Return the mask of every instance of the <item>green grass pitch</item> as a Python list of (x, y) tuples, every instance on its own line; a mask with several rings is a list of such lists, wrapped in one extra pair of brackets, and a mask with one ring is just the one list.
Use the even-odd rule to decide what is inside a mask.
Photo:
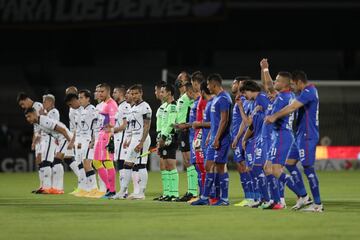
[[(68, 194), (60, 195), (36, 195), (29, 192), (38, 186), (37, 173), (0, 174), (0, 239), (63, 239), (67, 240), (94, 239), (98, 240), (109, 239), (202, 239), (207, 240), (244, 239), (248, 240), (257, 239), (312, 239), (360, 239), (360, 171), (351, 172), (319, 172), (321, 192), (325, 209), (325, 213), (310, 213), (294, 212), (289, 209), (295, 202), (294, 196), (288, 191), (286, 192), (288, 208), (286, 210), (276, 211), (233, 207), (214, 207), (208, 206), (194, 207), (184, 203), (173, 203), (155, 202), (151, 199), (160, 193), (160, 173), (150, 173), (147, 195), (147, 199), (143, 201), (90, 199), (74, 197)], [(242, 196), (238, 174), (231, 171), (230, 176), (230, 196), (231, 204), (239, 201)], [(66, 193), (73, 189), (75, 177), (70, 173), (66, 173), (65, 180)], [(186, 189), (186, 174), (180, 174), (181, 194)]]

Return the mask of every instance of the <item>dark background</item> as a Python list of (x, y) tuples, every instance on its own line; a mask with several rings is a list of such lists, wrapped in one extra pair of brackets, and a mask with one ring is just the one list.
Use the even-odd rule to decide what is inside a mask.
[[(226, 79), (231, 79), (237, 75), (248, 75), (255, 79), (259, 79), (259, 59), (268, 56), (272, 73), (282, 70), (304, 69), (311, 80), (328, 80), (339, 81), (360, 79), (360, 53), (359, 46), (360, 4), (356, 1), (273, 1), (219, 1), (222, 5), (221, 10), (212, 17), (200, 18), (189, 15), (177, 18), (156, 18), (118, 19), (114, 21), (87, 21), (55, 23), (49, 22), (3, 21), (0, 25), (0, 75), (2, 87), (0, 124), (8, 126), (8, 131), (2, 139), (2, 149), (11, 149), (11, 155), (14, 151), (26, 151), (29, 147), (29, 135), (33, 129), (26, 124), (21, 111), (16, 104), (16, 94), (20, 91), (26, 91), (33, 99), (40, 101), (43, 93), (53, 93), (57, 98), (57, 108), (61, 111), (61, 120), (67, 123), (67, 109), (63, 103), (64, 89), (70, 85), (93, 90), (95, 85), (105, 81), (112, 85), (142, 83), (145, 89), (145, 100), (149, 101), (155, 113), (158, 104), (153, 97), (153, 84), (161, 79), (161, 69), (166, 68), (170, 73), (168, 80), (174, 81), (173, 75), (184, 69), (188, 71), (201, 70), (205, 73), (218, 72)], [(345, 138), (337, 144), (359, 144), (359, 138), (355, 137), (351, 141)]]

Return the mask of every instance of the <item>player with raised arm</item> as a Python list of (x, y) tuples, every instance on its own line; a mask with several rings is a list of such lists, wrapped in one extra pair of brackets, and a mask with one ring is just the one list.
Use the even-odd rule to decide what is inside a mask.
[(218, 74), (212, 74), (208, 77), (207, 81), (209, 92), (217, 96), (213, 100), (211, 107), (211, 123), (209, 147), (207, 152), (206, 170), (207, 170), (204, 191), (199, 200), (191, 203), (191, 205), (209, 205), (209, 196), (214, 180), (215, 167), (218, 174), (219, 174), (220, 188), (220, 200), (213, 204), (213, 206), (225, 206), (229, 205), (228, 194), (228, 185), (229, 177), (226, 166), (227, 160), (227, 156), (230, 146), (231, 109), (232, 101), (230, 95), (226, 92), (224, 90), (222, 86), (222, 77)]
[[(32, 191), (32, 193), (35, 193), (40, 194), (44, 191), (42, 189), (43, 177), (43, 172), (42, 168), (44, 167), (42, 162), (41, 159), (41, 142), (40, 144), (41, 136), (41, 132), (39, 126), (36, 124), (34, 124), (33, 129), (33, 134), (32, 139), (31, 150), (35, 151), (35, 161), (38, 166), (38, 170), (40, 183), (40, 187), (37, 189)], [(19, 92), (17, 96), (17, 102), (20, 107), (24, 110), (31, 108), (35, 109), (38, 115), (40, 115), (40, 111), (43, 109), (43, 105), (39, 102), (36, 102), (31, 99), (26, 93), (22, 92)]]
[[(296, 139), (299, 149), (300, 160), (304, 168), (304, 172), (308, 179), (314, 202), (313, 204), (302, 210), (306, 211), (321, 212), (324, 210), (323, 206), (321, 202), (319, 187), (319, 182), (314, 167), (315, 161), (316, 145), (319, 139), (319, 99), (317, 90), (315, 86), (308, 82), (307, 75), (302, 71), (295, 71), (293, 74), (293, 80), (298, 91), (300, 91), (300, 95), (290, 104), (275, 112), (266, 118), (266, 123), (273, 123), (295, 111), (298, 109), (298, 119), (297, 117), (298, 126), (296, 134)], [(294, 209), (299, 209), (304, 206), (300, 206)]]

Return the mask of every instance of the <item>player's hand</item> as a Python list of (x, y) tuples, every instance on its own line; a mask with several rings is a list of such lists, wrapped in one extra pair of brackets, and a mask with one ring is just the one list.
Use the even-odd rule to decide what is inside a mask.
[(77, 149), (81, 149), (82, 145), (80, 142), (77, 146)]
[(235, 150), (237, 148), (238, 140), (239, 139), (235, 138), (232, 143), (231, 146), (231, 148)]
[(213, 146), (214, 149), (219, 149), (220, 145), (219, 139), (214, 139)]
[(140, 152), (143, 147), (143, 143), (141, 142), (135, 147), (134, 151), (138, 153), (139, 152)]
[(164, 147), (165, 146), (165, 142), (161, 137), (158, 143), (159, 147)]
[(44, 108), (41, 108), (39, 111), (39, 115), (46, 115), (46, 112)]
[(261, 105), (257, 105), (254, 110), (254, 112), (262, 111), (262, 109), (263, 109)]
[(71, 141), (68, 145), (67, 149), (70, 150), (74, 148), (74, 143), (72, 142)]
[(94, 141), (92, 139), (89, 144), (89, 148), (92, 149), (94, 148)]
[(192, 124), (192, 128), (197, 129), (195, 128), (200, 128), (201, 126), (201, 122), (197, 121), (194, 121)]
[(270, 124), (275, 122), (276, 120), (276, 118), (272, 115), (265, 117), (264, 121), (266, 124)]
[(239, 94), (237, 94), (235, 98), (236, 103), (239, 105), (243, 105), (243, 103), (241, 99), (241, 95)]
[(123, 148), (125, 149), (129, 147), (130, 142), (126, 140), (125, 141), (123, 144)]
[(260, 65), (261, 69), (269, 68), (268, 60), (265, 58), (264, 58), (260, 61)]
[(34, 141), (31, 145), (31, 150), (34, 151), (35, 149), (35, 145)]

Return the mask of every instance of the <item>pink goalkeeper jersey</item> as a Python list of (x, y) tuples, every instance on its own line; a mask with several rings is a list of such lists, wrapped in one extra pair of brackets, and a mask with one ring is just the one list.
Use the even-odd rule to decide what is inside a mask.
[(116, 101), (111, 98), (104, 102), (102, 106), (102, 110), (100, 112), (101, 115), (103, 115), (103, 120), (102, 129), (107, 125), (109, 124), (113, 126), (115, 126), (116, 115), (118, 108)]

